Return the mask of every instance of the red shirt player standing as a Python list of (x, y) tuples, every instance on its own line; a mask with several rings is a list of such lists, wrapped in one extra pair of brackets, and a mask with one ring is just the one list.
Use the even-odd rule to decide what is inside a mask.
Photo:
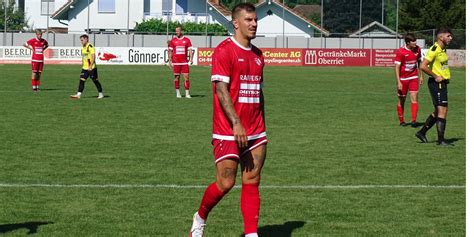
[(405, 35), (405, 41), (406, 45), (397, 51), (394, 63), (395, 63), (395, 69), (397, 84), (398, 99), (397, 110), (400, 126), (406, 125), (404, 121), (404, 105), (408, 91), (410, 93), (411, 103), (411, 111), (412, 115), (411, 126), (416, 128), (417, 124), (416, 121), (418, 109), (417, 94), (418, 96), (419, 84), (423, 84), (423, 73), (420, 74), (420, 80), (418, 80), (418, 65), (421, 60), (421, 50), (416, 44), (416, 39), (414, 35), (410, 33)]
[(25, 42), (23, 46), (32, 50), (32, 87), (33, 91), (39, 91), (40, 81), (40, 77), (43, 69), (44, 59), (44, 52), (48, 47), (48, 42), (44, 39), (42, 37), (42, 32), (40, 29), (36, 29), (35, 32), (36, 33), (36, 37), (31, 39), (26, 42)]
[[(179, 26), (175, 29), (176, 37), (173, 37), (171, 41), (168, 44), (169, 51), (169, 55), (171, 55), (170, 65), (172, 65), (175, 79), (174, 80), (177, 98), (181, 98), (180, 89), (180, 74), (183, 74), (185, 80), (184, 84), (185, 88), (186, 98), (191, 98), (189, 91), (190, 86), (189, 75), (189, 64), (192, 63), (193, 54), (191, 41), (186, 37), (183, 36), (181, 27)], [(189, 62), (187, 61), (189, 56)]]
[(241, 166), (242, 187), (241, 194), (241, 208), (244, 224), (244, 233), (246, 237), (253, 237), (258, 236), (257, 231), (260, 202), (259, 186), (260, 180), (260, 175), (266, 155), (266, 147), (267, 141), (266, 137), (264, 113), (264, 99), (262, 90), (263, 78), (264, 59), (261, 51), (250, 43), (256, 37), (257, 23), (257, 18), (254, 5), (247, 3), (239, 3), (232, 11), (232, 23), (235, 30), (235, 35), (225, 40), (216, 47), (213, 54), (211, 77), (214, 100), (213, 105), (214, 109), (213, 118), (213, 137), (214, 155), (216, 171), (216, 181), (208, 186), (203, 196), (198, 212), (194, 214), (193, 224), (189, 236), (202, 236), (206, 220), (210, 211), (234, 185), (239, 162)]

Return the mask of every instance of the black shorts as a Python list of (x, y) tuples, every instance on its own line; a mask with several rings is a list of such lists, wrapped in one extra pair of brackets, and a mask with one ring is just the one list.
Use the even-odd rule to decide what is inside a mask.
[(447, 85), (449, 82), (445, 80), (439, 83), (435, 81), (435, 79), (430, 77), (428, 81), (428, 86), (432, 99), (433, 104), (435, 107), (440, 106), (447, 107), (448, 105), (448, 90)]
[(82, 69), (81, 73), (80, 78), (82, 78), (86, 79), (90, 77), (92, 79), (98, 79), (98, 73), (97, 68), (95, 68), (90, 71), (83, 69)]

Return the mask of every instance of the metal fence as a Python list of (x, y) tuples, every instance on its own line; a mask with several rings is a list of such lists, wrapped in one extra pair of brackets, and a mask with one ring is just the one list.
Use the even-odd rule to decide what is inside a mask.
[[(251, 42), (256, 46), (264, 48), (337, 48), (382, 49), (392, 49), (400, 47), (403, 43), (403, 39), (387, 38), (360, 38), (338, 37), (316, 37), (310, 38), (299, 36), (278, 36), (276, 37), (257, 37)], [(157, 34), (115, 34), (93, 33), (89, 35), (91, 43), (98, 47), (166, 47), (171, 35)], [(50, 46), (80, 46), (79, 36), (84, 33), (72, 34), (46, 33), (42, 36), (49, 42)], [(29, 39), (36, 36), (32, 33), (26, 33), (8, 32), (6, 33), (0, 33), (0, 45), (5, 46), (20, 46)], [(190, 39), (194, 47), (215, 47), (228, 36), (200, 35), (186, 35)], [(424, 39), (419, 39), (418, 44), (422, 47), (428, 47)]]
[[(454, 49), (466, 49), (466, 30), (464, 29), (452, 29), (453, 36), (453, 40), (450, 45), (449, 48)], [(427, 45), (430, 46), (436, 41), (436, 29), (426, 29), (428, 30), (416, 31), (413, 32), (418, 39), (424, 39)]]

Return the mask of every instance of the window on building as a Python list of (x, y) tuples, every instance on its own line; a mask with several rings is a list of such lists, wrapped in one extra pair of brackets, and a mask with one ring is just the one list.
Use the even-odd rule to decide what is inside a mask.
[(163, 0), (162, 3), (162, 7), (163, 15), (171, 15), (172, 11), (172, 1), (170, 0)]
[(54, 0), (41, 0), (41, 15), (52, 15), (50, 14), (54, 13)]
[(145, 15), (149, 15), (150, 13), (150, 0), (145, 0), (144, 3), (144, 11)]
[(98, 12), (101, 13), (115, 13), (115, 0), (98, 0)]
[(188, 1), (186, 0), (176, 0), (176, 13), (178, 14), (182, 14), (187, 12), (187, 5)]
[(25, 7), (25, 0), (19, 0), (18, 4), (18, 8), (22, 11), (26, 10), (25, 9), (24, 5)]

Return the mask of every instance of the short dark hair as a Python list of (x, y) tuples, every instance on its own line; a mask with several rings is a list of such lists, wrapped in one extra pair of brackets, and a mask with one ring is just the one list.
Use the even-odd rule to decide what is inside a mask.
[(446, 27), (441, 27), (437, 29), (436, 33), (437, 37), (439, 34), (447, 33), (452, 34), (452, 32), (450, 28)]
[(252, 3), (248, 3), (244, 2), (245, 3), (240, 3), (234, 6), (232, 10), (232, 20), (236, 19), (239, 13), (243, 10), (244, 10), (251, 13), (256, 12), (256, 8), (255, 7)]
[(86, 34), (84, 34), (79, 37), (82, 38), (89, 39), (88, 35)]
[(414, 34), (412, 33), (407, 33), (406, 35), (405, 33), (404, 39), (406, 44), (410, 43), (411, 42), (416, 41), (416, 38)]

